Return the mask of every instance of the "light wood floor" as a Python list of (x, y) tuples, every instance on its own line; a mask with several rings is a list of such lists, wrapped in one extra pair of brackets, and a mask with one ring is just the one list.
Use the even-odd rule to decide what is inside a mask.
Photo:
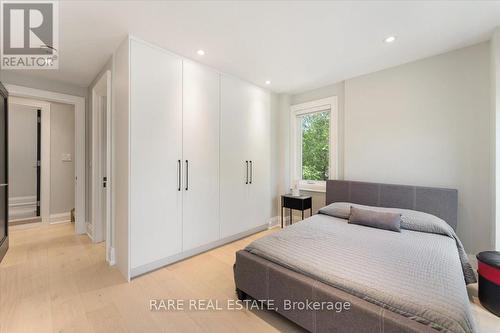
[(264, 232), (169, 266), (133, 280), (128, 284), (116, 269), (108, 266), (104, 260), (105, 253), (104, 244), (93, 244), (86, 235), (74, 236), (72, 223), (61, 224), (28, 228), (20, 226), (10, 232), (10, 249), (0, 265), (0, 332), (144, 332), (301, 332), (300, 328), (278, 315), (267, 311), (239, 311), (207, 312), (197, 311), (175, 312), (150, 312), (149, 299), (216, 299), (226, 302), (227, 298), (235, 299), (232, 266), (235, 260), (235, 252), (256, 238), (270, 231)]
[[(11, 231), (10, 238), (11, 246), (0, 267), (0, 332), (150, 332), (302, 332), (300, 328), (277, 314), (266, 311), (220, 311), (150, 312), (149, 299), (217, 299), (224, 303), (227, 299), (235, 299), (232, 266), (235, 260), (235, 252), (253, 240), (273, 231), (266, 231), (150, 273), (126, 283), (117, 270), (107, 265), (104, 260), (104, 244), (92, 244), (88, 237), (74, 235), (72, 223), (30, 227), (20, 226)], [(474, 311), (482, 333), (500, 332), (500, 319), (483, 309), (477, 300), (477, 286), (470, 286), (469, 291)]]

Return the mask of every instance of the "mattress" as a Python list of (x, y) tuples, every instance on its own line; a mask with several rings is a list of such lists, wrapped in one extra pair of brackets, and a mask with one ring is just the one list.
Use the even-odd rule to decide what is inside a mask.
[(466, 277), (464, 273), (468, 268), (459, 254), (459, 241), (451, 235), (438, 233), (432, 228), (430, 232), (402, 229), (400, 233), (347, 223), (345, 219), (324, 215), (316, 215), (280, 231), (255, 241), (245, 249), (251, 253), (287, 268), (318, 280), (355, 296), (443, 332), (477, 332), (472, 315), (466, 288)]

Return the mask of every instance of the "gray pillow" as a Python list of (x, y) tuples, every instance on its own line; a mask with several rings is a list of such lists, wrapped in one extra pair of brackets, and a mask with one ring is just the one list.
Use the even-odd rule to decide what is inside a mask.
[(386, 212), (382, 212), (363, 209), (358, 208), (351, 206), (350, 214), (349, 219), (349, 223), (354, 224), (362, 225), (391, 231), (400, 232), (401, 226), (401, 213)]
[(350, 215), (350, 211), (351, 203), (343, 202), (334, 202), (329, 205), (322, 208), (319, 211), (320, 214), (328, 215), (334, 217), (345, 219), (348, 219)]

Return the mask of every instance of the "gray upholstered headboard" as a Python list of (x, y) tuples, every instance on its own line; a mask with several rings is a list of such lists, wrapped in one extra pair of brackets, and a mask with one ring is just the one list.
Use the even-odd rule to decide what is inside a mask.
[(439, 217), (444, 220), (456, 230), (457, 224), (458, 196), (458, 191), (454, 189), (450, 189), (388, 184), (335, 180), (328, 180), (326, 188), (326, 205), (335, 202), (348, 202), (372, 206), (397, 208), (410, 209), (425, 212)]

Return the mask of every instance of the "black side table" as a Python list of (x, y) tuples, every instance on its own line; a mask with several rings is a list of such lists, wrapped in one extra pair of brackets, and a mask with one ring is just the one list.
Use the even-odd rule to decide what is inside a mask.
[(302, 211), (302, 221), (304, 218), (304, 211), (308, 209), (310, 210), (310, 215), (312, 216), (312, 196), (292, 196), (291, 194), (281, 195), (281, 228), (283, 228), (284, 218), (284, 208), (289, 208), (290, 216), (290, 225), (293, 221), (292, 210), (298, 210)]

